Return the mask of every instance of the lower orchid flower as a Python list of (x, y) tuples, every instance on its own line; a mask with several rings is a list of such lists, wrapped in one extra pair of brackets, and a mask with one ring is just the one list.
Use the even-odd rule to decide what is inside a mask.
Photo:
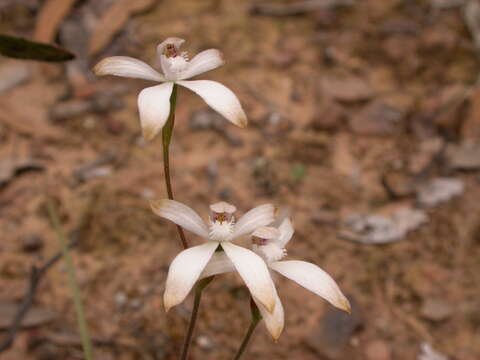
[[(278, 228), (270, 227), (261, 227), (255, 230), (252, 234), (252, 247), (253, 251), (263, 258), (268, 267), (295, 282), (314, 293), (322, 297), (334, 306), (345, 311), (350, 312), (350, 303), (331, 276), (318, 266), (308, 262), (295, 260), (281, 261), (287, 254), (285, 247), (295, 232), (291, 222), (287, 217)], [(284, 312), (280, 299), (275, 291), (275, 305), (274, 312), (268, 312), (264, 305), (254, 296), (252, 296), (263, 317), (267, 329), (274, 339), (277, 340), (283, 330), (284, 324)], [(234, 269), (233, 265), (225, 255), (221, 253), (216, 253), (203, 272), (202, 277), (233, 271)]]
[(208, 226), (193, 209), (177, 201), (165, 199), (151, 202), (151, 206), (155, 214), (165, 218), (207, 240), (204, 244), (191, 247), (179, 253), (171, 263), (167, 277), (164, 298), (164, 305), (167, 311), (184, 300), (198, 279), (202, 277), (202, 273), (216, 251), (220, 248), (228, 259), (234, 270), (238, 271), (252, 295), (267, 312), (273, 312), (277, 303), (275, 288), (266, 264), (261, 257), (252, 251), (234, 244), (231, 241), (245, 235), (249, 235), (257, 229), (273, 222), (274, 218), (274, 206), (269, 204), (261, 205), (252, 209), (239, 218), (236, 223), (233, 214), (236, 210), (236, 207), (225, 202), (220, 202), (210, 206), (211, 214)]

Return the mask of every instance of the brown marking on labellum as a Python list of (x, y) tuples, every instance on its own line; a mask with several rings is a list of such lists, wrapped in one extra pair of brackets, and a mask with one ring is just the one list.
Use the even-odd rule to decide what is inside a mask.
[(167, 58), (172, 58), (178, 56), (178, 52), (176, 48), (173, 44), (167, 44), (165, 48), (165, 49), (164, 53)]

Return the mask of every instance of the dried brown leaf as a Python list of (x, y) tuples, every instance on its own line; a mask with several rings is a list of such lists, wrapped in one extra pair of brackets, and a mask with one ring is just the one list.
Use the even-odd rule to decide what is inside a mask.
[(480, 49), (480, 5), (477, 0), (469, 0), (465, 5), (463, 9), (463, 14), (465, 23), (470, 32), (477, 50)]
[(6, 99), (0, 99), (0, 106), (3, 110), (0, 114), (0, 123), (1, 123), (14, 131), (18, 133), (29, 137), (42, 138), (58, 141), (63, 136), (61, 130), (42, 121), (37, 121), (38, 119), (32, 116), (30, 117), (26, 116), (23, 112), (19, 111), (15, 105), (11, 105)]
[(350, 127), (355, 134), (365, 135), (384, 136), (393, 135), (399, 131), (404, 115), (400, 110), (380, 101), (373, 101), (367, 105), (353, 116), (350, 121)]
[[(37, 307), (33, 307), (28, 311), (26, 316), (22, 322), (22, 328), (34, 327), (48, 323), (55, 319), (56, 314), (50, 310), (43, 308)], [(0, 303), (0, 329), (5, 329), (9, 327), (13, 319), (13, 317), (16, 313), (19, 306), (18, 304), (10, 303)]]
[(139, 12), (146, 10), (155, 4), (155, 0), (138, 0), (134, 1), (128, 0), (120, 0), (112, 5), (101, 18), (94, 31), (90, 40), (88, 53), (91, 56), (96, 54), (100, 51), (110, 42), (114, 35), (118, 33), (128, 21), (130, 17)]
[(355, 75), (343, 76), (325, 75), (321, 80), (321, 86), (324, 92), (337, 100), (347, 102), (351, 102), (364, 101), (369, 99), (374, 95), (373, 90), (367, 81), (360, 77), (354, 76)]
[(39, 170), (43, 170), (44, 166), (37, 162), (27, 158), (21, 159), (7, 158), (5, 159), (0, 159), (0, 187), (4, 186), (11, 181), (14, 177), (20, 173), (31, 170), (37, 171)]
[(480, 88), (474, 88), (470, 96), (470, 106), (467, 114), (461, 126), (461, 130), (460, 131), (462, 139), (473, 142), (480, 142)]
[(76, 1), (77, 0), (47, 0), (44, 4), (38, 15), (34, 35), (34, 39), (38, 41), (49, 43), (53, 42), (61, 22), (69, 13)]

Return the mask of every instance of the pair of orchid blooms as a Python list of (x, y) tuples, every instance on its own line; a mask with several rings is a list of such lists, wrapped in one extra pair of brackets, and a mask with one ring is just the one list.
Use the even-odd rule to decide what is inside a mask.
[[(276, 220), (274, 206), (267, 204), (255, 207), (235, 221), (236, 207), (223, 201), (210, 205), (211, 214), (207, 223), (191, 208), (177, 201), (165, 199), (151, 202), (153, 213), (171, 221), (205, 240), (203, 244), (188, 248), (179, 253), (172, 262), (169, 269), (164, 296), (164, 305), (166, 310), (183, 302), (198, 280), (215, 275), (236, 271), (244, 281), (265, 322), (266, 328), (276, 341), (284, 328), (284, 311), (269, 270), (277, 272), (325, 299), (336, 307), (349, 312), (350, 304), (333, 279), (318, 266), (304, 261), (280, 261), (287, 255), (285, 247), (292, 237), (294, 230), (290, 219)], [(175, 84), (188, 88), (200, 96), (208, 105), (235, 125), (242, 127), (247, 125), (247, 118), (238, 99), (233, 92), (218, 82), (207, 80), (186, 80), (195, 76), (223, 65), (225, 60), (217, 49), (203, 50), (189, 61), (185, 52), (179, 52), (184, 39), (168, 38), (157, 47), (162, 73), (158, 72), (142, 61), (131, 57), (117, 56), (104, 59), (94, 69), (97, 75), (112, 75), (157, 81), (162, 84), (146, 88), (139, 93), (138, 102), (142, 130), (145, 138), (149, 141), (163, 128), (170, 114), (170, 98)], [(251, 249), (236, 245), (232, 241), (250, 236)], [(278, 227), (271, 226), (276, 222)]]

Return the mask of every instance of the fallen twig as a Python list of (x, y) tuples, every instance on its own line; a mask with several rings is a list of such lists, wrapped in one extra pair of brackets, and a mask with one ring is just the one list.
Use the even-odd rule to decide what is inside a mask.
[(112, 163), (116, 161), (118, 157), (116, 153), (112, 152), (106, 152), (98, 157), (98, 158), (73, 170), (73, 175), (79, 182), (83, 182), (87, 180), (92, 177), (92, 173), (97, 169), (101, 167)]
[(270, 3), (253, 5), (250, 9), (250, 13), (254, 15), (277, 16), (288, 16), (301, 15), (310, 11), (320, 9), (329, 9), (337, 7), (354, 5), (354, 0), (307, 0), (305, 1), (300, 1), (292, 4), (282, 5), (274, 4)]
[[(80, 337), (76, 334), (48, 332), (44, 337), (45, 340), (60, 346), (80, 346), (82, 345)], [(92, 337), (92, 343), (97, 346), (108, 347), (123, 347), (128, 348), (135, 349), (136, 345), (132, 340), (125, 338), (114, 338), (116, 339), (97, 337)]]
[[(17, 312), (12, 321), (10, 327), (6, 330), (6, 334), (0, 342), (0, 353), (9, 349), (12, 345), (17, 333), (21, 328), (22, 321), (33, 304), (38, 287), (40, 282), (48, 270), (60, 260), (63, 256), (61, 250), (39, 267), (32, 266), (30, 276), (28, 289)], [(69, 241), (67, 246), (70, 250), (79, 244), (83, 232), (87, 227), (93, 217), (92, 211), (98, 198), (95, 190), (94, 193), (81, 219), (79, 224), (74, 230), (69, 233)]]
[(431, 0), (430, 2), (432, 7), (436, 9), (449, 9), (462, 6), (465, 4), (466, 0)]
[[(20, 330), (22, 321), (32, 305), (39, 284), (43, 276), (48, 270), (51, 267), (62, 257), (62, 253), (59, 252), (40, 267), (32, 266), (27, 294), (25, 295), (21, 305), (18, 310), (3, 340), (0, 344), (0, 353), (10, 348), (17, 333)], [(69, 248), (73, 248), (79, 243), (79, 236), (74, 235), (69, 237), (71, 239), (68, 245)]]
[(463, 16), (465, 24), (471, 34), (477, 53), (480, 49), (480, 4), (475, 0), (468, 0), (463, 7)]

